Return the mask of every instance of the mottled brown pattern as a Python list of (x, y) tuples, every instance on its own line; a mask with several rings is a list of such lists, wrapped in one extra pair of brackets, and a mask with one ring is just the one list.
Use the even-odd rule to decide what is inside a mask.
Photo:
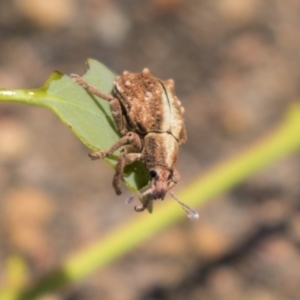
[(178, 155), (178, 142), (173, 137), (173, 136), (167, 133), (150, 133), (145, 136), (144, 141), (144, 146), (142, 152), (141, 161), (145, 164), (148, 169), (155, 168), (156, 166), (160, 166), (170, 170), (174, 169), (173, 168), (176, 163)]
[[(113, 93), (120, 102), (126, 117), (127, 123), (127, 128), (130, 132), (131, 130), (143, 135), (149, 132), (167, 132), (172, 134), (180, 144), (186, 142), (186, 136), (182, 113), (183, 111), (181, 104), (175, 95), (174, 88), (174, 84), (173, 80), (169, 80), (163, 81), (156, 78), (151, 75), (148, 69), (144, 69), (142, 73), (130, 73), (125, 71), (122, 76), (118, 76), (115, 81)], [(165, 98), (165, 104), (161, 99)]]

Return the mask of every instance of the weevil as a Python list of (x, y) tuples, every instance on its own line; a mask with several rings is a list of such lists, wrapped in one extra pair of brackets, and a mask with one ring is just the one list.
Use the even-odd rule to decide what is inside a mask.
[(99, 97), (109, 102), (113, 118), (117, 127), (122, 137), (113, 145), (108, 150), (96, 152), (89, 154), (92, 159), (101, 159), (112, 154), (118, 149), (122, 147), (116, 167), (115, 174), (113, 178), (113, 186), (117, 195), (121, 195), (120, 183), (123, 178), (123, 171), (126, 166), (136, 161), (141, 161), (146, 167), (151, 178), (147, 188), (139, 192), (139, 198), (143, 200), (141, 205), (135, 206), (135, 210), (139, 212), (145, 210), (151, 201), (158, 199), (163, 200), (168, 192), (183, 208), (189, 217), (198, 218), (198, 213), (188, 206), (180, 201), (170, 190), (176, 185), (180, 178), (180, 174), (175, 167), (178, 158), (179, 146), (187, 141), (187, 137), (183, 117), (184, 109), (175, 93), (173, 79), (161, 80), (151, 75), (150, 70), (146, 68), (140, 73), (132, 73), (125, 70), (121, 76), (116, 77), (111, 94), (104, 93), (95, 87), (88, 84), (83, 78), (76, 74), (70, 74), (76, 82), (90, 93)]

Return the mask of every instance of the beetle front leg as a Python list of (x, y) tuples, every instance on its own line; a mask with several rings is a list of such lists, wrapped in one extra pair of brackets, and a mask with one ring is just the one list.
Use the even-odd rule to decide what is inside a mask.
[(148, 208), (149, 205), (152, 200), (153, 199), (148, 198), (140, 205), (136, 205), (134, 208), (135, 211), (137, 212), (141, 212)]
[(110, 94), (105, 93), (101, 91), (97, 88), (88, 84), (83, 78), (76, 74), (71, 74), (71, 76), (76, 83), (88, 91), (89, 93), (97, 96), (104, 100), (105, 100), (109, 102), (111, 111), (116, 125), (118, 129), (122, 135), (126, 134), (127, 132), (126, 126), (125, 126), (122, 114), (122, 110), (118, 99), (117, 99)]
[(120, 154), (116, 167), (116, 171), (114, 176), (113, 179), (113, 186), (115, 190), (117, 195), (119, 195), (122, 193), (120, 187), (120, 183), (123, 177), (124, 168), (128, 165), (129, 165), (136, 161), (140, 160), (141, 156), (141, 154), (139, 153), (126, 153), (126, 151), (127, 150), (123, 149)]
[(90, 153), (89, 156), (93, 159), (101, 159), (107, 156), (108, 156), (112, 155), (115, 151), (121, 147), (126, 144), (131, 144), (132, 147), (134, 152), (140, 152), (142, 148), (142, 144), (139, 135), (133, 132), (128, 132), (126, 135), (121, 138), (109, 149), (105, 151), (101, 151)]

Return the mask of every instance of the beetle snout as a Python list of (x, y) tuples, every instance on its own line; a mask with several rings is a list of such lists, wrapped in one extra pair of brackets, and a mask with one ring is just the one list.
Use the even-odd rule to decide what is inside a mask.
[(159, 199), (164, 200), (165, 197), (168, 190), (168, 186), (169, 182), (170, 172), (168, 169), (160, 167), (156, 167), (155, 169), (150, 170), (150, 175), (152, 178), (152, 196), (153, 200)]
[(153, 191), (153, 197), (155, 200), (158, 199), (164, 200), (165, 197), (168, 189), (168, 182), (164, 179), (160, 179), (155, 181), (152, 189)]
[(164, 199), (166, 195), (166, 190), (157, 190), (155, 191), (154, 191), (153, 195), (155, 200), (158, 199), (164, 200)]

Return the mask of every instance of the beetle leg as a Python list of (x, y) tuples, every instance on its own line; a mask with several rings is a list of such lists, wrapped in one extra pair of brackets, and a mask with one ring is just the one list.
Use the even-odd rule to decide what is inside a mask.
[(100, 97), (101, 98), (108, 101), (111, 101), (115, 98), (110, 94), (108, 94), (104, 93), (95, 87), (90, 85), (81, 77), (77, 74), (71, 74), (71, 76), (76, 83), (85, 89), (90, 93)]
[(140, 205), (136, 205), (134, 208), (135, 211), (137, 212), (141, 212), (148, 208), (148, 207), (150, 203), (153, 199), (148, 198)]
[(115, 190), (117, 195), (119, 195), (122, 193), (120, 187), (120, 181), (122, 180), (124, 168), (128, 165), (129, 165), (136, 161), (140, 160), (141, 154), (139, 153), (126, 153), (126, 149), (122, 149), (116, 166), (116, 170), (115, 174), (113, 178), (113, 186)]
[(121, 138), (109, 149), (105, 151), (101, 151), (90, 153), (89, 156), (93, 159), (101, 159), (107, 156), (108, 156), (112, 155), (115, 151), (121, 147), (126, 144), (131, 144), (132, 148), (133, 148), (133, 152), (141, 152), (142, 146), (141, 140), (138, 134), (137, 134), (133, 132), (128, 132), (126, 135)]
[(97, 96), (104, 100), (108, 101), (109, 102), (111, 111), (116, 125), (122, 135), (126, 134), (128, 132), (127, 131), (124, 120), (122, 115), (122, 111), (120, 103), (118, 99), (114, 97), (110, 94), (105, 93), (101, 91), (97, 88), (88, 84), (83, 78), (76, 74), (71, 74), (71, 76), (76, 83), (88, 91), (89, 93)]

